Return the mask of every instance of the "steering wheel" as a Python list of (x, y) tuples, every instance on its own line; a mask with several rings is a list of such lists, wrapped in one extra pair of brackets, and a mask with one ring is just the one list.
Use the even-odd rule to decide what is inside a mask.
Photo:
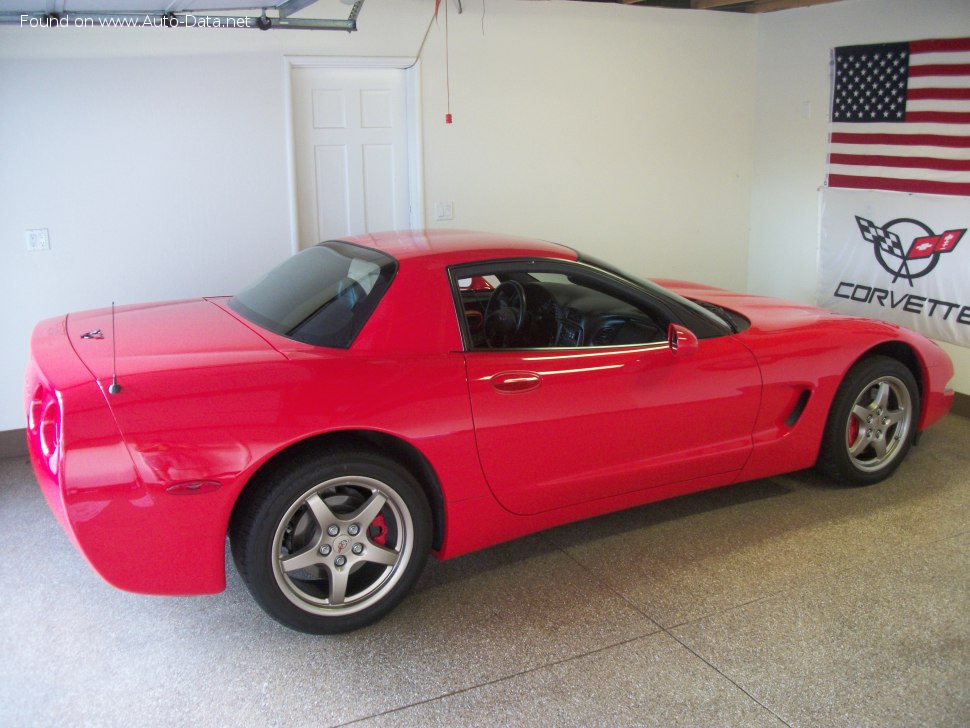
[(486, 305), (484, 325), (485, 339), (489, 348), (505, 348), (511, 346), (513, 341), (522, 331), (525, 322), (526, 304), (524, 287), (514, 279), (502, 282), (493, 292)]

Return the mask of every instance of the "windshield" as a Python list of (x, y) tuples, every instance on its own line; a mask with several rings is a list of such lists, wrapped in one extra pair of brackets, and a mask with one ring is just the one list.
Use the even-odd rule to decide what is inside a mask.
[(723, 333), (733, 333), (736, 328), (733, 322), (716, 314), (693, 301), (649, 281), (634, 277), (601, 260), (585, 254), (580, 254), (580, 260), (609, 273), (614, 276), (667, 298), (675, 300), (680, 305), (714, 326)]
[(349, 347), (377, 305), (396, 273), (398, 263), (384, 253), (368, 248), (341, 242), (328, 242), (300, 252), (287, 260), (230, 300), (229, 306), (246, 319), (270, 331), (304, 343), (335, 348)]

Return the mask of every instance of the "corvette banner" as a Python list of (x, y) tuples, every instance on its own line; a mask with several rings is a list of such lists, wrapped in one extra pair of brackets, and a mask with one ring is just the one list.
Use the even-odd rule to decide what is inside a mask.
[(832, 101), (827, 179), (821, 193), (819, 279), (818, 304), (837, 311), (886, 320), (920, 331), (928, 336), (970, 348), (970, 239), (965, 240), (970, 222), (970, 38), (950, 38), (839, 47), (833, 50)]
[(970, 198), (823, 187), (821, 193), (819, 276), (818, 302), (820, 306), (843, 313), (885, 320), (916, 330), (930, 337), (970, 348), (970, 234)]

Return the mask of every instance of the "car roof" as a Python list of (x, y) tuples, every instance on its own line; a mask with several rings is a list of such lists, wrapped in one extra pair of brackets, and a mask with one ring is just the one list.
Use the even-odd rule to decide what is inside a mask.
[(447, 266), (483, 260), (509, 258), (528, 258), (533, 257), (577, 260), (577, 252), (565, 246), (545, 241), (514, 236), (448, 229), (383, 232), (340, 238), (343, 241), (377, 249), (402, 262), (420, 259), (433, 265)]

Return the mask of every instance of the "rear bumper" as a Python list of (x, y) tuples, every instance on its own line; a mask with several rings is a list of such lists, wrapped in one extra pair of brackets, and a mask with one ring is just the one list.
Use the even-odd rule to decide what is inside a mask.
[(73, 543), (100, 576), (115, 587), (129, 591), (157, 594), (195, 594), (220, 592), (225, 586), (224, 558), (225, 532), (204, 538), (194, 527), (199, 517), (196, 500), (147, 489), (139, 476), (100, 386), (76, 356), (67, 337), (64, 318), (38, 323), (32, 337), (30, 358), (25, 379), (25, 401), (28, 447), (36, 478), (49, 507)]

